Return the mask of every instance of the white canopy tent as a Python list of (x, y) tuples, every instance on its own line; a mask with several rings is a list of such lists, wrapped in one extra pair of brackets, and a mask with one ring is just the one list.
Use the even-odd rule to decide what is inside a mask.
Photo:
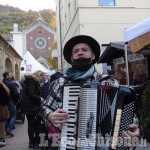
[(150, 32), (150, 17), (145, 20), (134, 25), (130, 26), (124, 30), (124, 41), (127, 42), (128, 42), (144, 34), (148, 32)]
[(33, 57), (29, 51), (27, 51), (24, 56), (23, 59), (23, 61), (21, 63), (21, 76), (22, 76), (27, 73), (31, 74), (38, 70), (40, 70), (47, 74), (47, 75), (51, 75), (55, 73), (55, 70), (51, 70), (53, 71), (47, 69), (43, 66)]
[(126, 64), (126, 68), (127, 72), (126, 70), (127, 81), (127, 85), (129, 85), (129, 72), (128, 67), (127, 50), (127, 42), (130, 47), (132, 53), (133, 53), (137, 52), (141, 50), (145, 47), (149, 45), (150, 45), (150, 17), (145, 20), (129, 27), (124, 30), (124, 40), (126, 44), (125, 45), (125, 54)]

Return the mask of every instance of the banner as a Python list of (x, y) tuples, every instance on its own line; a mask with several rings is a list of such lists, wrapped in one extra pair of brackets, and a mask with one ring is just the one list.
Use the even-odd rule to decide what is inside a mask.
[(144, 54), (137, 53), (135, 54), (128, 55), (128, 61), (131, 62), (137, 61), (145, 59), (143, 55)]
[(119, 57), (121, 58), (113, 59), (113, 63), (116, 64), (124, 64), (124, 58), (123, 57)]
[(26, 66), (26, 72), (31, 72), (32, 70), (32, 66), (33, 65), (29, 64), (27, 65)]

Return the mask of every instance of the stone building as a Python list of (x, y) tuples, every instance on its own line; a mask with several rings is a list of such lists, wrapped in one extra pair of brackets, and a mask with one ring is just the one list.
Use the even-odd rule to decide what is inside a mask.
[(22, 59), (22, 58), (10, 44), (0, 35), (0, 80), (4, 79), (3, 78), (3, 76), (2, 75), (4, 71), (9, 71), (10, 73), (14, 74), (16, 80), (20, 80), (20, 63)]

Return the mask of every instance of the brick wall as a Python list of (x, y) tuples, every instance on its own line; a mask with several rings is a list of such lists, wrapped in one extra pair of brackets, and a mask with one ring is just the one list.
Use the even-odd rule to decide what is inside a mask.
[[(34, 58), (37, 59), (40, 57), (40, 53), (46, 60), (46, 55), (47, 57), (50, 53), (49, 51), (52, 46), (54, 42), (54, 36), (53, 34), (49, 32), (45, 29), (41, 27), (39, 29), (37, 26), (37, 28), (33, 30), (29, 33), (27, 34), (26, 38), (27, 50), (31, 52), (30, 53), (34, 56), (32, 57), (36, 57)], [(39, 38), (37, 37), (41, 37), (45, 39), (46, 41), (46, 47), (45, 47), (41, 49), (40, 49), (35, 46), (35, 42), (36, 38)]]

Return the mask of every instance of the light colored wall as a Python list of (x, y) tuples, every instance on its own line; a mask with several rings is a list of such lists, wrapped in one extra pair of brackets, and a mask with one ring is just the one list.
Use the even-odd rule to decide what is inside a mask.
[(60, 45), (61, 47), (60, 42), (61, 44), (60, 37), (60, 25), (59, 21), (60, 23), (59, 16), (59, 0), (56, 0), (56, 15), (57, 13), (56, 18), (56, 31), (57, 43), (58, 57), (58, 68), (60, 71), (61, 67), (61, 48)]
[[(150, 9), (144, 9), (124, 8), (87, 8), (81, 7), (79, 10), (79, 18), (80, 28), (81, 26), (80, 31), (83, 33), (81, 34), (86, 34), (91, 35), (97, 39), (100, 43), (105, 44), (109, 44), (110, 41), (122, 41), (124, 40), (124, 36), (123, 33), (125, 28), (131, 25), (141, 21), (146, 18), (149, 17), (150, 11)], [(131, 16), (129, 17), (126, 16)], [(111, 13), (111, 17), (110, 15)], [(136, 13), (136, 17), (135, 15)]]
[[(63, 25), (62, 32), (63, 33), (62, 40), (62, 50), (67, 40), (76, 35), (82, 34), (89, 35), (95, 38), (99, 43), (100, 44), (108, 44), (113, 41), (123, 41), (124, 37), (123, 33), (125, 28), (128, 27), (145, 19), (150, 16), (150, 0), (138, 0), (116, 0), (115, 2), (116, 6), (99, 6), (99, 1), (97, 0), (77, 0), (76, 3), (76, 10), (71, 10), (73, 11), (69, 12), (67, 8), (69, 2), (71, 8), (74, 8), (74, 4), (73, 1), (69, 0), (61, 0), (63, 5), (61, 8), (61, 17)], [(100, 65), (98, 66), (97, 67), (99, 72), (102, 72), (102, 66)], [(64, 64), (63, 62), (64, 68), (67, 68), (68, 66), (65, 62)], [(68, 18), (66, 17), (71, 16), (71, 21), (69, 22)], [(68, 13), (71, 13), (70, 16)], [(58, 36), (60, 36), (59, 34), (58, 32)]]
[(133, 6), (137, 8), (150, 8), (150, 1), (148, 0), (115, 0), (116, 7), (117, 6)]
[[(13, 41), (14, 49), (17, 50), (18, 54), (22, 57), (23, 57), (23, 53), (22, 42), (22, 33), (21, 32), (19, 33), (14, 33), (13, 36)], [(12, 33), (12, 32), (11, 31), (11, 33)]]
[(85, 5), (89, 6), (93, 5), (98, 6), (99, 4), (98, 0), (78, 0), (78, 5)]
[[(141, 0), (143, 1), (139, 0), (115, 0), (115, 6), (120, 6), (129, 7), (133, 7), (131, 6), (138, 8), (149, 8), (150, 6), (150, 1), (148, 0)], [(78, 5), (81, 6), (81, 5), (86, 6), (99, 6), (99, 0), (78, 0)]]

